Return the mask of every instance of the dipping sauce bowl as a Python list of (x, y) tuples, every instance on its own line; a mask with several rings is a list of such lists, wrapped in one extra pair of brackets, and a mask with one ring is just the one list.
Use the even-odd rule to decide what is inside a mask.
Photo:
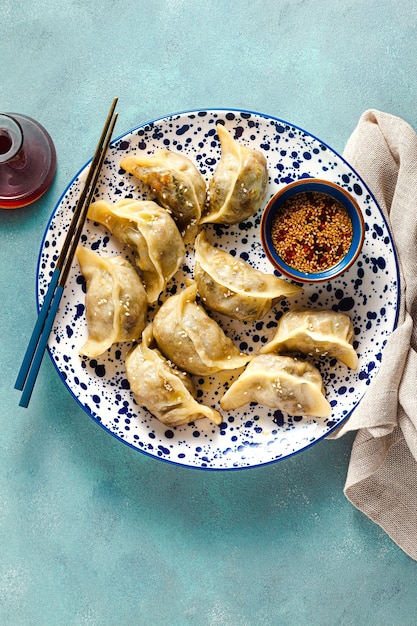
[(345, 189), (334, 183), (325, 180), (313, 178), (304, 178), (285, 186), (272, 197), (266, 206), (261, 221), (261, 241), (268, 259), (279, 272), (299, 282), (321, 282), (341, 276), (356, 260), (363, 245), (365, 230), (363, 215), (357, 202)]

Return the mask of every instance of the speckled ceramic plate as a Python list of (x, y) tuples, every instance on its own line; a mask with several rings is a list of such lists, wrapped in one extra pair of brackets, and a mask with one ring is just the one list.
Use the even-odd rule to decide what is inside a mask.
[[(215, 125), (220, 119), (239, 141), (262, 151), (267, 158), (269, 171), (268, 200), (281, 186), (301, 177), (318, 177), (330, 180), (349, 190), (361, 207), (366, 221), (366, 235), (362, 252), (358, 260), (343, 277), (332, 282), (305, 286), (302, 296), (278, 304), (263, 321), (244, 323), (213, 315), (237, 345), (253, 354), (271, 337), (282, 312), (295, 305), (330, 308), (346, 312), (353, 320), (359, 363), (358, 371), (352, 371), (334, 361), (323, 358), (316, 364), (321, 371), (333, 413), (327, 420), (295, 417), (255, 404), (223, 414), (223, 423), (217, 427), (204, 418), (184, 427), (168, 428), (135, 402), (126, 379), (125, 356), (131, 345), (115, 345), (100, 358), (90, 360), (77, 354), (87, 337), (82, 276), (76, 259), (73, 265), (49, 343), (50, 355), (63, 381), (78, 402), (92, 418), (111, 434), (133, 448), (151, 456), (188, 467), (217, 470), (255, 467), (284, 459), (307, 448), (325, 437), (344, 422), (357, 406), (378, 370), (386, 341), (396, 324), (398, 307), (398, 267), (392, 240), (383, 216), (369, 189), (347, 163), (328, 146), (305, 131), (279, 119), (253, 112), (217, 109), (180, 113), (147, 123), (123, 135), (112, 143), (98, 187), (97, 197), (114, 201), (127, 197), (150, 198), (149, 189), (134, 186), (133, 180), (120, 169), (119, 163), (124, 156), (137, 149), (151, 153), (162, 146), (183, 153), (191, 158), (208, 182), (221, 155)], [(47, 228), (41, 248), (38, 271), (38, 302), (41, 303), (88, 167), (88, 163), (70, 183), (56, 207)], [(261, 248), (259, 229), (262, 208), (252, 219), (233, 227), (206, 226), (209, 235), (215, 235), (221, 247), (238, 255), (263, 271), (273, 271)], [(81, 242), (106, 256), (117, 253), (130, 254), (102, 227), (87, 221)], [(226, 382), (237, 376), (237, 372), (223, 372), (216, 376), (194, 379), (199, 391), (199, 400), (218, 409)], [(171, 280), (162, 300), (175, 288), (181, 288), (193, 274), (193, 251), (188, 249), (183, 269)]]

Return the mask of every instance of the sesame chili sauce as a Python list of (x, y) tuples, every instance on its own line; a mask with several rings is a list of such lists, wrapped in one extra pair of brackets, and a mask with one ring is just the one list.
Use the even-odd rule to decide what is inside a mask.
[(272, 223), (271, 235), (274, 249), (287, 265), (301, 272), (310, 273), (318, 273), (333, 267), (347, 254), (352, 243), (353, 231), (352, 223), (348, 213), (341, 203), (324, 193), (308, 191), (299, 193), (285, 201), (277, 213)]

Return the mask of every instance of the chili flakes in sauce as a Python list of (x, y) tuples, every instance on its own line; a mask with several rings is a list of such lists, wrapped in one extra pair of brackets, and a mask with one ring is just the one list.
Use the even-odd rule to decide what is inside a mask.
[(317, 273), (328, 269), (338, 263), (347, 253), (351, 245), (353, 233), (352, 223), (347, 211), (340, 202), (322, 192), (301, 192), (285, 201), (274, 218), (271, 231), (272, 241), (276, 251), (286, 264), (303, 273)]

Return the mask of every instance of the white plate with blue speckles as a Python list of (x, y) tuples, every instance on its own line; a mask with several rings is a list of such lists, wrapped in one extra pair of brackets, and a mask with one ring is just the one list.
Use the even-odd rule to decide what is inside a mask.
[[(149, 122), (112, 141), (95, 197), (115, 201), (127, 197), (150, 198), (149, 191), (133, 185), (131, 178), (120, 169), (120, 160), (133, 150), (141, 150), (151, 153), (162, 147), (183, 153), (191, 159), (208, 182), (220, 157), (216, 125), (221, 120), (238, 141), (262, 151), (268, 161), (269, 181), (267, 200), (282, 186), (301, 177), (318, 177), (334, 182), (345, 188), (355, 197), (363, 212), (366, 224), (365, 242), (359, 259), (344, 276), (329, 283), (306, 285), (302, 295), (280, 303), (262, 320), (252, 323), (233, 321), (221, 315), (213, 315), (230, 338), (245, 351), (254, 354), (272, 335), (282, 312), (295, 305), (329, 308), (345, 312), (351, 317), (355, 331), (355, 347), (359, 356), (359, 367), (355, 372), (333, 360), (322, 359), (316, 364), (322, 375), (332, 413), (326, 420), (296, 417), (255, 404), (224, 414), (220, 427), (204, 419), (182, 427), (168, 428), (135, 402), (126, 377), (124, 358), (132, 344), (117, 344), (96, 360), (78, 356), (87, 337), (82, 276), (76, 259), (71, 270), (48, 346), (49, 353), (65, 385), (84, 410), (109, 433), (134, 449), (156, 458), (191, 468), (222, 470), (256, 467), (278, 461), (302, 451), (327, 436), (344, 422), (356, 408), (378, 370), (386, 341), (397, 324), (399, 283), (398, 265), (392, 240), (386, 222), (370, 190), (345, 160), (324, 143), (307, 132), (280, 119), (249, 111), (215, 109), (180, 113)], [(39, 257), (37, 286), (38, 306), (41, 304), (88, 168), (89, 163), (74, 177), (56, 206), (45, 233)], [(237, 226), (206, 226), (216, 237), (221, 247), (247, 260), (256, 268), (269, 272), (273, 271), (262, 250), (259, 230), (262, 206), (254, 217)], [(121, 246), (103, 227), (87, 221), (83, 233), (81, 243), (107, 256), (121, 252), (129, 257), (129, 251)], [(200, 401), (219, 409), (219, 401), (227, 384), (237, 373), (223, 372), (206, 378), (194, 377)], [(183, 268), (170, 281), (162, 300), (175, 289), (181, 288), (193, 274), (193, 251), (189, 244)]]

